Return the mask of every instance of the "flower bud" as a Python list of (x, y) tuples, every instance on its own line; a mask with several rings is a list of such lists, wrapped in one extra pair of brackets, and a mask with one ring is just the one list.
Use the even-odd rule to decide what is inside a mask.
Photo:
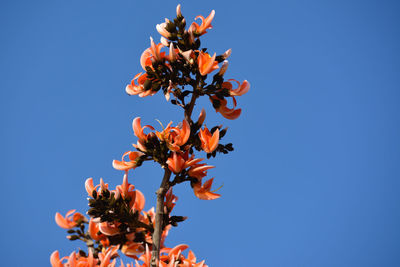
[(218, 73), (219, 76), (223, 76), (225, 73), (228, 67), (228, 62), (229, 61), (225, 60), (224, 61), (219, 72)]
[(176, 8), (177, 17), (178, 17), (182, 16), (181, 11), (181, 6), (179, 3)]
[(222, 56), (225, 60), (226, 59), (231, 55), (232, 49), (228, 49)]
[(168, 41), (165, 37), (161, 37), (160, 40), (160, 41), (164, 46), (168, 47), (169, 46), (169, 42)]
[(172, 42), (169, 47), (169, 60), (172, 62), (176, 60), (177, 56), (177, 55), (175, 51), (174, 45)]
[(195, 39), (193, 31), (193, 27), (190, 27), (188, 31), (189, 35), (189, 40), (190, 44), (193, 44), (195, 41)]
[(168, 38), (172, 35), (171, 34), (166, 28), (168, 22), (169, 24), (169, 20), (168, 19), (164, 19), (167, 21), (165, 23), (157, 24), (156, 27), (157, 30), (163, 37)]
[(199, 115), (197, 124), (200, 126), (202, 125), (204, 121), (206, 116), (206, 112), (205, 112), (204, 108), (203, 108), (200, 113), (200, 115)]

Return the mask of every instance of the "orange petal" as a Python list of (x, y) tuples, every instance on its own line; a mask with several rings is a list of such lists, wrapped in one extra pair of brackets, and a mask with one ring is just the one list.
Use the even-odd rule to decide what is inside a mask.
[(100, 235), (98, 234), (99, 230), (98, 224), (93, 221), (93, 218), (91, 218), (89, 222), (89, 234), (91, 238), (97, 241), (100, 241), (98, 240), (102, 239), (102, 235)]
[(138, 190), (135, 190), (136, 195), (135, 198), (135, 202), (134, 207), (135, 209), (140, 211), (144, 209), (145, 203), (145, 198), (142, 192)]
[(61, 214), (57, 212), (55, 216), (55, 220), (58, 226), (65, 229), (70, 229), (76, 226), (76, 223), (71, 221), (66, 218), (64, 218)]
[(51, 255), (50, 260), (50, 264), (51, 262), (52, 267), (63, 267), (63, 265), (59, 257), (59, 253), (58, 251), (54, 251)]
[(93, 184), (93, 178), (88, 178), (85, 182), (85, 188), (88, 194), (88, 195), (92, 197), (93, 190), (95, 190), (95, 188)]
[(189, 249), (189, 246), (185, 244), (181, 244), (176, 246), (170, 250), (168, 255), (170, 256), (175, 255), (175, 256), (180, 252), (186, 250), (188, 247)]

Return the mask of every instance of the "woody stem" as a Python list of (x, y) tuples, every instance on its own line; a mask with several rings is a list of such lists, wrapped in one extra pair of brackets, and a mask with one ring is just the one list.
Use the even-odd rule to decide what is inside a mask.
[(185, 118), (189, 124), (191, 121), (191, 116), (195, 103), (196, 100), (198, 96), (197, 94), (196, 87), (198, 86), (196, 86), (193, 91), (191, 100), (188, 107), (185, 110)]
[(161, 238), (163, 230), (164, 207), (164, 199), (165, 195), (169, 188), (169, 181), (171, 174), (171, 172), (167, 166), (165, 169), (164, 176), (159, 189), (156, 191), (157, 196), (156, 215), (155, 222), (155, 226), (153, 236), (153, 243), (151, 261), (151, 267), (157, 267), (159, 261), (161, 241)]
[[(159, 259), (160, 256), (161, 238), (163, 230), (164, 208), (164, 199), (167, 192), (170, 186), (169, 181), (171, 175), (171, 171), (169, 170), (168, 166), (164, 166), (165, 171), (164, 176), (159, 189), (156, 191), (157, 196), (156, 215), (155, 222), (155, 226), (153, 234), (153, 244), (151, 256), (151, 267), (158, 267)], [(198, 84), (194, 88), (191, 100), (189, 104), (185, 110), (184, 116), (188, 123), (191, 123), (191, 116), (196, 100), (198, 96), (196, 89)]]

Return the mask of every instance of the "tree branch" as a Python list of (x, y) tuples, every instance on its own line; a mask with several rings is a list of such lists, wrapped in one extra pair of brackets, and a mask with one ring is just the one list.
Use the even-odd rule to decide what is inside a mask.
[[(155, 226), (153, 236), (153, 243), (151, 261), (151, 267), (158, 267), (159, 260), (160, 254), (161, 238), (163, 230), (164, 208), (164, 198), (170, 186), (169, 180), (171, 175), (171, 171), (169, 170), (168, 166), (164, 166), (165, 170), (164, 176), (159, 189), (156, 191), (157, 197), (156, 213)], [(193, 89), (192, 97), (190, 102), (185, 111), (184, 116), (188, 123), (192, 123), (191, 119), (191, 115), (198, 95), (197, 91), (198, 83)]]
[(184, 113), (185, 118), (189, 124), (190, 122), (191, 124), (191, 116), (195, 103), (196, 100), (198, 96), (196, 88), (198, 86), (196, 86), (193, 91), (191, 100), (187, 109), (185, 109), (185, 115)]
[(156, 216), (155, 221), (155, 226), (153, 236), (153, 242), (151, 262), (151, 267), (158, 267), (159, 258), (160, 254), (161, 238), (163, 230), (164, 205), (164, 198), (169, 188), (169, 180), (172, 173), (166, 165), (163, 179), (159, 188), (156, 193), (157, 195)]

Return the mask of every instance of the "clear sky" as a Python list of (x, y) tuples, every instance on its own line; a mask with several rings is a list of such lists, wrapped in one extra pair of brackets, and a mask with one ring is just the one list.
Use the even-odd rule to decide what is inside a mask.
[[(251, 82), (250, 92), (238, 99), (243, 115), (235, 121), (228, 121), (214, 112), (208, 100), (200, 101), (207, 111), (209, 125), (222, 123), (230, 128), (225, 139), (234, 143), (235, 152), (208, 162), (217, 166), (208, 175), (215, 178), (215, 186), (224, 185), (220, 192), (223, 198), (213, 201), (203, 201), (196, 199), (187, 184), (177, 187), (179, 199), (175, 214), (189, 216), (188, 220), (170, 232), (167, 243), (170, 247), (184, 242), (212, 267), (266, 266), (277, 267), (309, 267), (400, 266), (400, 115), (400, 18), (399, 1), (290, 1), (286, 0), (198, 1), (70, 0), (27, 1), (3, 0), (0, 4), (0, 136), (1, 192), (2, 213), (0, 223), (2, 266), (49, 266), (49, 255), (56, 249), (66, 256), (82, 243), (65, 240), (65, 231), (54, 223), (54, 214), (58, 211), (63, 214), (71, 208), (86, 213), (87, 205), (84, 182), (87, 177), (104, 178), (113, 186), (122, 181), (122, 174), (110, 165), (137, 140), (131, 129), (131, 120), (139, 115), (146, 124), (158, 125), (155, 119), (165, 122), (182, 120), (181, 111), (166, 102), (161, 94), (143, 99), (125, 94), (125, 85), (140, 71), (139, 56), (149, 45), (149, 36), (160, 39), (154, 25), (175, 14), (175, 6), (180, 3), (188, 23), (198, 14), (207, 15), (215, 8), (214, 28), (203, 38), (203, 45), (220, 54), (230, 47), (233, 51), (226, 77)], [(147, 196), (146, 209), (154, 205), (156, 188), (160, 183), (162, 171), (155, 164), (147, 163), (132, 173), (130, 181)]]

